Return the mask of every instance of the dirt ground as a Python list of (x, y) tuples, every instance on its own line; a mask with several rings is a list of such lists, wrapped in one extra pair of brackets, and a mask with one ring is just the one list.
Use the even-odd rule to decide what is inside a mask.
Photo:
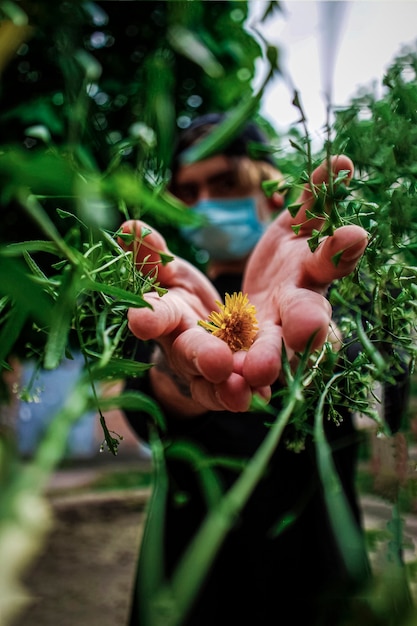
[[(126, 626), (133, 587), (135, 570), (150, 491), (149, 487), (97, 491), (89, 488), (89, 482), (103, 472), (103, 468), (85, 469), (76, 468), (70, 472), (64, 472), (58, 476), (56, 491), (49, 495), (54, 515), (55, 523), (41, 554), (27, 573), (25, 583), (32, 600), (11, 626)], [(384, 530), (390, 522), (391, 507), (377, 497), (367, 496), (361, 499), (366, 529)], [(415, 562), (417, 555), (417, 518), (414, 513), (404, 518), (404, 530), (407, 547), (406, 561)], [(417, 604), (417, 581), (413, 576), (412, 591)], [(121, 463), (121, 469), (130, 471), (131, 465)], [(71, 486), (74, 482), (78, 484), (78, 490), (74, 491)], [(132, 468), (137, 471), (138, 462)], [(379, 558), (376, 552), (373, 558)]]
[(33, 598), (12, 626), (114, 626), (126, 626), (134, 578), (134, 574), (142, 532), (147, 495), (146, 491), (99, 494), (88, 494), (71, 498), (55, 499), (53, 506), (55, 522), (42, 553), (26, 576), (26, 587)]

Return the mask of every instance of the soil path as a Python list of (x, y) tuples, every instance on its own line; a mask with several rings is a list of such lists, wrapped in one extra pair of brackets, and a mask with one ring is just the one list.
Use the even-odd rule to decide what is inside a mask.
[(132, 493), (96, 494), (61, 499), (54, 502), (55, 523), (42, 552), (26, 577), (26, 587), (33, 598), (12, 626), (114, 626), (126, 626), (136, 564), (141, 538), (145, 513), (146, 492), (140, 491)]
[[(150, 491), (148, 487), (101, 492), (88, 491), (88, 482), (99, 473), (103, 473), (103, 468), (95, 468), (90, 472), (76, 470), (59, 474), (56, 478), (58, 490), (50, 496), (55, 522), (42, 552), (27, 574), (25, 584), (32, 597), (31, 601), (12, 626), (126, 626), (137, 560)], [(387, 528), (392, 512), (390, 505), (375, 496), (362, 496), (361, 503), (364, 514), (365, 528), (383, 530)], [(414, 513), (404, 517), (404, 532), (407, 548), (404, 555), (406, 561), (416, 562), (417, 532), (417, 519)], [(385, 551), (383, 541), (371, 556), (376, 563)], [(411, 587), (417, 605), (417, 577), (412, 577)], [(83, 487), (85, 492), (70, 492), (74, 482)]]

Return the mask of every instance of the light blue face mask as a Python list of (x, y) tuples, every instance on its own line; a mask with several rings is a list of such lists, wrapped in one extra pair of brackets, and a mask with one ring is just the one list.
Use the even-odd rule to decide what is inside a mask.
[(245, 198), (203, 200), (190, 209), (207, 219), (208, 223), (201, 227), (187, 226), (180, 229), (181, 234), (187, 241), (200, 250), (205, 250), (213, 260), (235, 260), (242, 259), (250, 253), (266, 229), (267, 224), (260, 221), (257, 214), (255, 198), (251, 197)]

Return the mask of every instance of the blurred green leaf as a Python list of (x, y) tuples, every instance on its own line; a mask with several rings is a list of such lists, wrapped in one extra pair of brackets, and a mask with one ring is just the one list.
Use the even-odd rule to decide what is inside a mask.
[(94, 380), (117, 379), (124, 379), (128, 377), (140, 377), (152, 367), (152, 364), (148, 363), (142, 363), (134, 360), (121, 358), (111, 359), (105, 366), (92, 366), (90, 370), (91, 375)]
[(52, 242), (39, 240), (31, 240), (7, 245), (7, 246), (0, 247), (0, 256), (8, 257), (21, 256), (25, 252), (45, 252), (57, 255), (58, 249), (56, 244)]
[(16, 306), (27, 312), (28, 316), (35, 320), (39, 325), (48, 327), (51, 323), (53, 302), (45, 293), (43, 289), (34, 283), (22, 262), (16, 260), (12, 260), (0, 257), (0, 294), (9, 296)]
[(21, 307), (12, 306), (10, 309), (9, 314), (5, 322), (0, 327), (0, 362), (5, 361), (12, 352), (15, 344), (23, 328), (28, 316), (27, 311)]
[(2, 180), (2, 195), (15, 195), (13, 190), (24, 188), (29, 190), (33, 194), (57, 195), (61, 197), (72, 196), (74, 191), (75, 172), (66, 159), (57, 152), (53, 152), (49, 150), (28, 151), (16, 146), (2, 146), (0, 153), (0, 176)]
[(195, 33), (179, 24), (174, 24), (168, 32), (168, 40), (175, 50), (199, 65), (203, 69), (206, 74), (212, 78), (218, 78), (222, 76), (224, 72), (223, 68), (209, 49)]
[(123, 199), (129, 207), (137, 207), (138, 217), (142, 217), (145, 213), (149, 212), (153, 219), (174, 225), (199, 223), (199, 219), (184, 205), (172, 195), (157, 190), (153, 190), (133, 172), (126, 168), (124, 168), (103, 179), (101, 186), (103, 193), (113, 198)]
[(77, 305), (77, 297), (80, 291), (80, 278), (79, 273), (71, 269), (67, 268), (62, 277), (62, 281), (57, 298), (52, 311), (52, 317), (45, 350), (44, 365), (44, 369), (55, 369), (60, 363), (65, 353), (75, 308)]
[(189, 164), (207, 158), (211, 155), (219, 151), (232, 140), (232, 139), (243, 127), (247, 121), (256, 110), (259, 104), (260, 94), (247, 99), (233, 111), (227, 115), (226, 119), (215, 127), (206, 137), (196, 144), (187, 149), (182, 156), (181, 161), (184, 164)]

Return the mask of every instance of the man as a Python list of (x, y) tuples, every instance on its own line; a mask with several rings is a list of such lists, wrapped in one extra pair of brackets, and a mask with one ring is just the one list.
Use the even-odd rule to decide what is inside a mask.
[[(155, 363), (147, 379), (131, 383), (157, 399), (166, 417), (167, 429), (162, 435), (168, 480), (163, 537), (164, 572), (169, 582), (184, 552), (210, 509), (200, 478), (209, 459), (224, 493), (234, 485), (242, 466), (252, 458), (271, 428), (265, 413), (249, 410), (255, 395), (268, 402), (278, 413), (281, 403), (283, 345), (290, 362), (309, 345), (311, 350), (318, 348), (332, 335), (337, 335), (326, 293), (331, 282), (353, 271), (367, 244), (367, 234), (360, 226), (342, 226), (312, 253), (307, 242), (313, 230), (321, 227), (319, 219), (311, 219), (308, 212), (316, 201), (308, 185), (300, 195), (300, 208), (295, 218), (283, 209), (283, 198), (278, 193), (267, 199), (260, 189), (263, 180), (281, 177), (266, 155), (257, 161), (248, 154), (254, 143), (266, 143), (258, 128), (250, 123), (221, 152), (191, 164), (182, 163), (182, 154), (221, 122), (222, 116), (212, 115), (197, 119), (183, 135), (174, 158), (170, 188), (176, 196), (210, 223), (197, 229), (186, 227), (183, 236), (209, 254), (206, 276), (180, 257), (163, 266), (158, 252), (168, 252), (163, 237), (155, 230), (142, 238), (143, 222), (125, 222), (123, 232), (136, 234), (134, 249), (137, 265), (145, 273), (158, 264), (158, 282), (169, 290), (162, 298), (155, 293), (145, 295), (152, 307), (129, 310), (129, 328), (143, 343), (141, 355)], [(331, 528), (316, 463), (313, 438), (307, 435), (303, 450), (295, 452), (289, 443), (293, 430), (289, 424), (266, 471), (219, 550), (215, 560), (184, 621), (183, 625), (228, 624), (273, 624), (290, 614), (294, 623), (336, 625), (348, 601), (351, 582)], [(244, 350), (234, 350), (220, 337), (206, 329), (217, 302), (234, 293), (245, 293), (256, 311), (255, 338)], [(349, 412), (343, 409), (340, 424), (329, 421), (326, 427), (345, 495), (357, 525), (361, 522), (353, 486), (356, 448), (355, 432)], [(315, 170), (312, 181), (317, 187), (343, 169), (353, 175), (353, 164), (347, 157), (332, 157), (330, 175), (325, 162)], [(138, 590), (132, 610), (131, 624), (145, 624), (152, 600)], [(127, 415), (141, 438), (147, 435), (146, 415)], [(182, 446), (201, 451), (201, 461), (195, 455), (177, 454)], [(338, 265), (332, 260), (340, 252)]]

